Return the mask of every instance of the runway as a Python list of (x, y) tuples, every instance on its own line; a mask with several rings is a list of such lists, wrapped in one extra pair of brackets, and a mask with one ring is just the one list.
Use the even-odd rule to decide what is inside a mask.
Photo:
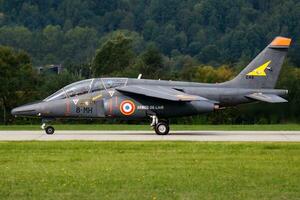
[(169, 135), (165, 136), (161, 136), (155, 135), (153, 131), (74, 131), (58, 131), (53, 135), (47, 135), (42, 131), (0, 131), (0, 141), (68, 141), (72, 140), (95, 141), (246, 141), (261, 142), (265, 141), (288, 142), (300, 142), (300, 131), (172, 131)]

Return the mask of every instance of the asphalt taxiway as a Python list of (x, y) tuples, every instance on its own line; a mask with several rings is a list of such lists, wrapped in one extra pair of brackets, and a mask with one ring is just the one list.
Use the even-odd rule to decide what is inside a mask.
[(73, 140), (96, 141), (252, 141), (257, 142), (272, 141), (280, 142), (278, 141), (287, 142), (300, 142), (300, 131), (171, 131), (170, 135), (162, 136), (155, 135), (153, 131), (74, 131), (58, 131), (53, 135), (47, 135), (42, 131), (0, 131), (0, 141), (68, 141)]

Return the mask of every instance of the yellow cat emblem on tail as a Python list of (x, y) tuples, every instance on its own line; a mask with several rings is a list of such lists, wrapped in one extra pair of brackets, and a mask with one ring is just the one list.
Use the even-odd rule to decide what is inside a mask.
[(269, 61), (259, 67), (248, 73), (247, 76), (266, 76), (265, 70), (269, 65), (271, 62), (272, 61)]

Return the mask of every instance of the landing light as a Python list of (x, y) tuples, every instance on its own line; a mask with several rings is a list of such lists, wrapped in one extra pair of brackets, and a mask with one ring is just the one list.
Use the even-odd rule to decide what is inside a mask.
[(216, 110), (220, 109), (220, 107), (217, 103), (216, 105), (215, 103), (214, 108)]

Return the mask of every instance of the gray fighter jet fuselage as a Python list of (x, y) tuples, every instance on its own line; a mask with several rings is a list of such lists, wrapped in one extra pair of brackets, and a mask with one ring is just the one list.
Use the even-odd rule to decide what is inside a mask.
[[(151, 126), (153, 126), (156, 133), (161, 135), (168, 134), (169, 130), (168, 118), (176, 117), (196, 115), (215, 111), (219, 109), (242, 104), (260, 101), (271, 103), (275, 103), (288, 102), (283, 97), (287, 95), (288, 91), (284, 90), (274, 89), (285, 57), (291, 41), (289, 38), (277, 37), (236, 77), (228, 82), (212, 84), (190, 82), (155, 80), (124, 78), (96, 78), (81, 81), (68, 85), (42, 101), (37, 103), (25, 105), (12, 110), (12, 114), (16, 116), (35, 116), (43, 119), (64, 118), (114, 118), (135, 119), (152, 118)], [(55, 129), (51, 126), (45, 128), (47, 134), (53, 134)]]

